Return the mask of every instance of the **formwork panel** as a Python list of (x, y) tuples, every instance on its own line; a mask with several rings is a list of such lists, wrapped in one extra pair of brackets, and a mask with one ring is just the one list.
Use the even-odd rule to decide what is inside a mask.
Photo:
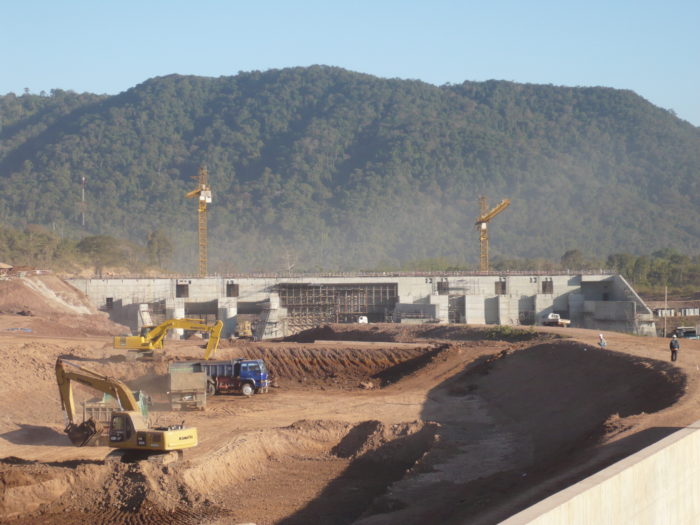
[(356, 322), (358, 317), (362, 315), (367, 316), (376, 321), (384, 321), (387, 311), (391, 311), (398, 300), (398, 283), (349, 283), (345, 284), (281, 283), (276, 286), (276, 291), (279, 295), (281, 306), (287, 309), (289, 330), (293, 332), (326, 323)]

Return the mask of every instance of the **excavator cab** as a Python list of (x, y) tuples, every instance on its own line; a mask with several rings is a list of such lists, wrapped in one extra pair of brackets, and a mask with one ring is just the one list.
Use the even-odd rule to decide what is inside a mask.
[(127, 441), (130, 439), (134, 432), (133, 424), (127, 413), (121, 412), (117, 412), (112, 414), (110, 423), (109, 436), (110, 443), (117, 443)]

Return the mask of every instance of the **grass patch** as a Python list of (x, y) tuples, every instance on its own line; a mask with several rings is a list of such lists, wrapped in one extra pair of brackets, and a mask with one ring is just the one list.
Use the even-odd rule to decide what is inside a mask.
[(495, 325), (484, 330), (484, 338), (494, 340), (521, 341), (527, 341), (539, 338), (542, 338), (543, 335), (534, 330), (534, 327), (530, 326), (525, 328), (521, 327), (506, 325)]

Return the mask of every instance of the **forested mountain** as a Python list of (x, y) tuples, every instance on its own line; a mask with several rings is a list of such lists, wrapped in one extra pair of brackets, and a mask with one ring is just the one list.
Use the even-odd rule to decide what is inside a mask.
[[(478, 265), (478, 237), (473, 227), (481, 193), (493, 204), (508, 196), (513, 204), (490, 224), (492, 256), (557, 259), (572, 248), (595, 258), (611, 253), (646, 253), (671, 246), (694, 255), (700, 235), (700, 208), (696, 203), (700, 180), (700, 130), (629, 91), (602, 88), (573, 88), (494, 81), (435, 86), (418, 81), (383, 79), (331, 67), (313, 66), (213, 78), (170, 76), (152, 79), (114, 97), (54, 91), (47, 95), (0, 96), (0, 222), (10, 225), (39, 224), (68, 237), (109, 234), (143, 244), (157, 230), (166, 233), (176, 250), (172, 269), (197, 270), (196, 203), (183, 197), (195, 184), (199, 164), (207, 165), (214, 199), (209, 209), (210, 269), (215, 272), (258, 270), (341, 270), (399, 266), (402, 261), (444, 257), (458, 264)], [(85, 228), (81, 226), (81, 177), (86, 177)]]

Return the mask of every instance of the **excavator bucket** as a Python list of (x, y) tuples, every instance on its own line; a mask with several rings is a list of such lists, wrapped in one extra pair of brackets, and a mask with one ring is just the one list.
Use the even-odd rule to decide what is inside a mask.
[(64, 431), (68, 436), (72, 443), (77, 446), (86, 446), (99, 437), (102, 432), (103, 428), (101, 424), (91, 419), (90, 419), (78, 425), (71, 423), (68, 425)]

